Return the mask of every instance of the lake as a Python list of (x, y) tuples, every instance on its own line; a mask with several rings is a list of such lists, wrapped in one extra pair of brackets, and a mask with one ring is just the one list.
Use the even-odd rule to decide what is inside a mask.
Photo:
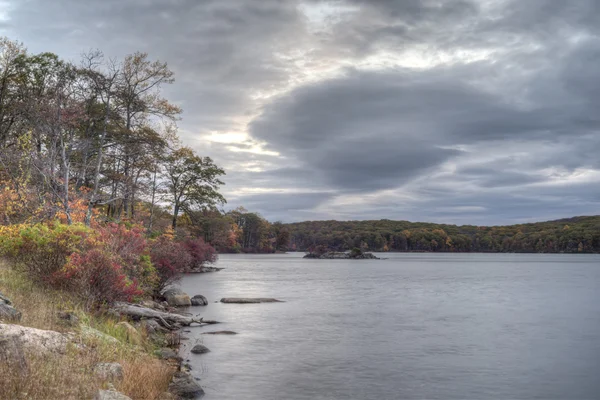
[[(219, 325), (192, 328), (182, 351), (207, 394), (206, 400), (423, 399), (467, 398), (472, 399), (583, 399), (600, 398), (600, 255), (385, 253), (382, 260), (304, 260), (302, 252), (278, 255), (221, 255), (217, 266), (227, 268), (219, 272), (185, 276), (180, 285), (189, 295), (202, 294), (208, 298), (210, 305), (187, 310), (224, 323)], [(215, 304), (221, 297), (275, 297), (286, 302), (263, 304)], [(212, 352), (202, 355), (187, 354), (194, 343), (204, 343)], [(213, 330), (234, 330), (239, 335), (199, 335)]]

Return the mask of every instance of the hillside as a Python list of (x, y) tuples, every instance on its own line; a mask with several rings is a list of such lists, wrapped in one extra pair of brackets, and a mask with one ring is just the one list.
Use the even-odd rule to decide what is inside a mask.
[(415, 251), (438, 252), (495, 252), (596, 253), (600, 252), (600, 216), (580, 216), (561, 220), (504, 226), (492, 226), (454, 225), (385, 220), (355, 221), (313, 221), (285, 224), (290, 233), (290, 249), (304, 251), (321, 246), (329, 249), (341, 251), (356, 247), (372, 251), (394, 251), (405, 252)]

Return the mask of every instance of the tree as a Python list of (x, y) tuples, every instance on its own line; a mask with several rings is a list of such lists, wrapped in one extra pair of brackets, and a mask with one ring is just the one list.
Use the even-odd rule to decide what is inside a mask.
[(225, 174), (224, 170), (216, 166), (209, 157), (199, 157), (188, 147), (182, 147), (171, 152), (165, 159), (165, 171), (170, 201), (173, 208), (172, 221), (172, 227), (176, 229), (178, 216), (181, 211), (200, 209), (214, 209), (218, 205), (225, 203), (225, 198), (218, 192), (219, 186), (225, 184), (218, 178)]

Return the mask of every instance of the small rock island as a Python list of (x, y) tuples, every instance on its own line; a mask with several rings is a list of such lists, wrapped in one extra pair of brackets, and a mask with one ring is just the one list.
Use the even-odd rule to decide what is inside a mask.
[(319, 252), (321, 251), (310, 252), (302, 258), (317, 259), (381, 259), (370, 253), (363, 253), (359, 248), (355, 248), (348, 252), (337, 252), (333, 251)]

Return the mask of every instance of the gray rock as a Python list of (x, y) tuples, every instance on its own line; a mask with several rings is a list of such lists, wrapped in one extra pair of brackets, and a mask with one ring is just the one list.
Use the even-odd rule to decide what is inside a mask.
[(191, 300), (189, 296), (179, 288), (170, 288), (165, 290), (162, 294), (165, 298), (169, 306), (176, 307), (184, 307), (191, 306)]
[(191, 353), (198, 354), (203, 354), (211, 351), (205, 346), (201, 344), (197, 344), (191, 349)]
[(380, 259), (371, 253), (366, 253), (358, 252), (360, 253), (344, 252), (325, 252), (327, 253), (320, 254), (314, 253), (310, 253), (306, 254), (303, 258), (312, 259)]
[(93, 400), (131, 400), (131, 398), (121, 393), (114, 390), (98, 390)]
[(102, 380), (106, 381), (115, 382), (121, 382), (124, 376), (123, 367), (118, 363), (99, 363), (95, 365), (93, 370), (95, 375)]
[(248, 304), (263, 303), (282, 302), (282, 301), (272, 298), (222, 298), (220, 303), (237, 304)]
[(5, 364), (9, 364), (13, 368), (18, 368), (22, 372), (28, 372), (28, 365), (24, 355), (23, 345), (20, 339), (15, 336), (0, 336), (0, 363)]
[(12, 305), (12, 302), (5, 296), (0, 292), (0, 303), (4, 303), (10, 305)]
[(18, 337), (26, 351), (30, 351), (40, 355), (55, 353), (65, 354), (67, 349), (68, 344), (72, 342), (73, 334), (56, 332), (56, 331), (36, 329), (13, 324), (6, 324), (0, 323), (0, 337)]
[(206, 298), (202, 295), (196, 295), (191, 298), (191, 304), (194, 306), (204, 306), (208, 305), (208, 302)]
[(156, 353), (159, 358), (166, 360), (175, 360), (179, 362), (183, 360), (177, 353), (177, 352), (171, 349), (167, 348), (162, 348), (156, 351)]
[(224, 330), (225, 331), (217, 331), (205, 332), (201, 333), (204, 335), (205, 334), (218, 335), (216, 334), (223, 335), (233, 335), (237, 334), (237, 332)]
[(153, 333), (160, 332), (165, 332), (168, 330), (164, 328), (155, 320), (153, 319), (145, 319), (147, 320), (142, 320), (140, 323), (140, 327), (148, 333), (149, 335)]
[(94, 339), (101, 340), (108, 343), (114, 344), (118, 344), (120, 342), (114, 337), (106, 334), (88, 326), (82, 325), (80, 330), (82, 337), (89, 339)]
[(20, 321), (22, 315), (21, 312), (16, 309), (10, 305), (6, 303), (2, 302), (1, 304), (0, 302), (0, 320), (10, 321), (14, 322), (16, 321)]
[(196, 382), (190, 374), (183, 372), (177, 372), (174, 376), (172, 381), (169, 386), (169, 392), (181, 398), (188, 399), (196, 399), (202, 397), (205, 393), (201, 386)]
[(60, 311), (57, 313), (57, 317), (62, 320), (66, 324), (70, 326), (77, 326), (79, 323), (79, 319), (77, 315), (74, 312), (70, 311)]
[(191, 273), (199, 273), (216, 272), (221, 270), (225, 268), (214, 267), (206, 266), (202, 266), (198, 268), (194, 268), (189, 271)]

